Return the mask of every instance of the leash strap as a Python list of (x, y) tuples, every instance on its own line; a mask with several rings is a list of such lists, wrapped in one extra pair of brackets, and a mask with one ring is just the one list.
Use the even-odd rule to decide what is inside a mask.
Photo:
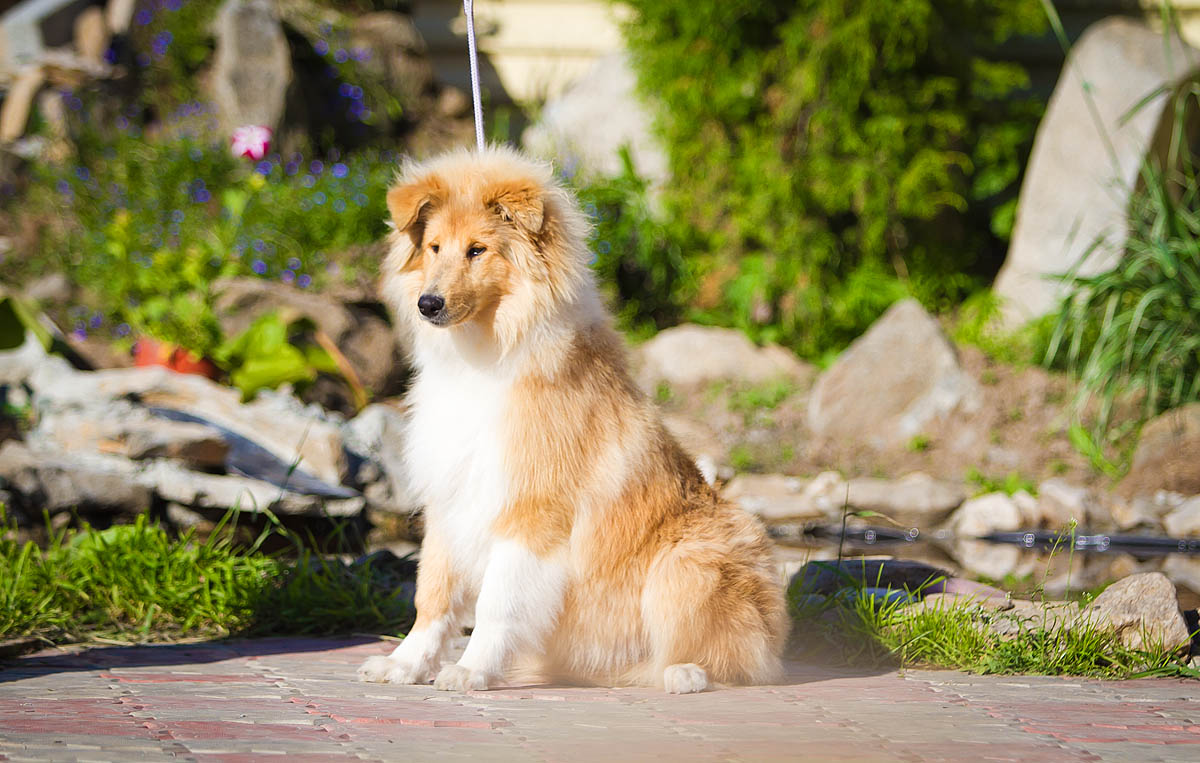
[(478, 151), (482, 153), (485, 149), (484, 132), (477, 59), (475, 34), (473, 18), (473, 0), (464, 0), (464, 9), (467, 25), (470, 70), (476, 139)]

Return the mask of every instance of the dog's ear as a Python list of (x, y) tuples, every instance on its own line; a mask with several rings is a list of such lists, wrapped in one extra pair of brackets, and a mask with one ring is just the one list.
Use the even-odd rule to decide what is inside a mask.
[(544, 204), (542, 188), (522, 180), (515, 180), (494, 184), (484, 195), (485, 205), (494, 211), (505, 221), (514, 223), (531, 234), (537, 234), (542, 230), (544, 222)]
[(390, 188), (385, 201), (398, 231), (406, 231), (418, 223), (426, 212), (445, 201), (446, 197), (445, 186), (437, 176), (428, 176), (411, 183)]

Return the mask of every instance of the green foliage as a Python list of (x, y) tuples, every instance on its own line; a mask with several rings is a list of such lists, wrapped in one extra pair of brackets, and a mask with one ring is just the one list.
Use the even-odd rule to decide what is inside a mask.
[(922, 434), (917, 434), (911, 439), (907, 445), (907, 449), (911, 452), (918, 453), (927, 451), (931, 447), (932, 443), (928, 435)]
[(999, 299), (991, 290), (983, 290), (970, 296), (958, 307), (950, 333), (956, 344), (976, 346), (992, 359), (1009, 365), (1026, 366), (1040, 361), (1049, 345), (1054, 320), (1052, 316), (1036, 319), (1017, 329), (1007, 329), (1002, 326)]
[(235, 545), (225, 523), (204, 542), (189, 533), (175, 539), (141, 515), (133, 525), (55, 534), (44, 551), (32, 543), (17, 543), (0, 509), (0, 638), (33, 634), (54, 642), (81, 640), (95, 636), (133, 641), (236, 634), (331, 633), (368, 630), (395, 631), (410, 621), (412, 613), (406, 599), (398, 596), (398, 584), (367, 565), (349, 566), (302, 551), (293, 559), (261, 553), (255, 544), (247, 548)]
[(303, 337), (312, 332), (311, 320), (286, 321), (278, 312), (271, 312), (260, 317), (240, 335), (224, 342), (214, 350), (213, 359), (223, 367), (232, 369), (229, 380), (249, 399), (262, 388), (276, 388), (283, 384), (305, 384), (315, 380), (318, 372), (336, 374), (339, 370), (328, 352), (318, 345), (304, 341)]
[(1019, 472), (1013, 471), (1000, 478), (989, 477), (975, 467), (971, 467), (967, 470), (966, 481), (976, 486), (976, 495), (981, 495), (989, 493), (1002, 492), (1010, 496), (1023, 490), (1036, 497), (1038, 492), (1036, 483), (1022, 476)]
[(22, 266), (29, 272), (57, 270), (66, 273), (92, 293), (88, 320), (80, 319), (74, 328), (85, 332), (102, 325), (122, 335), (141, 331), (204, 355), (213, 352), (223, 339), (212, 307), (214, 282), (229, 276), (273, 277), (302, 288), (323, 286), (332, 276), (328, 254), (378, 240), (385, 232), (384, 192), (395, 169), (390, 157), (362, 154), (336, 161), (273, 158), (254, 165), (231, 156), (225, 146), (186, 139), (149, 140), (133, 129), (110, 134), (83, 128), (77, 165), (40, 165), (38, 182), (22, 205), (25, 214), (57, 219), (41, 236), (40, 247)]
[(637, 336), (647, 335), (678, 322), (691, 289), (680, 232), (660, 221), (651, 208), (648, 196), (648, 182), (637, 174), (628, 150), (622, 149), (623, 172), (616, 177), (596, 179), (578, 186), (577, 197), (594, 222), (590, 246), (596, 258), (593, 267), (602, 288), (606, 290), (622, 327)]
[(215, 0), (175, 0), (165, 3), (141, 0), (137, 3), (130, 31), (130, 39), (135, 66), (141, 78), (139, 93), (144, 105), (156, 110), (162, 117), (200, 96), (199, 77), (215, 46), (211, 27), (220, 4)]
[[(1200, 399), (1200, 188), (1195, 159), (1186, 146), (1182, 121), (1175, 129), (1167, 171), (1150, 164), (1142, 172), (1143, 186), (1131, 204), (1131, 229), (1122, 258), (1115, 267), (1096, 275), (1080, 276), (1077, 269), (1095, 250), (1087, 252), (1073, 271), (1064, 277), (1070, 293), (1063, 300), (1045, 362), (1063, 362), (1081, 378), (1075, 409), (1081, 414), (1090, 401), (1098, 401), (1098, 409), (1091, 435), (1094, 443), (1110, 439), (1113, 408), (1119, 400), (1139, 396), (1143, 399), (1142, 415), (1147, 418), (1167, 409)], [(1196, 91), (1181, 93), (1175, 105), (1180, 121)]]
[(635, 0), (626, 33), (642, 89), (664, 105), (659, 126), (669, 148), (673, 182), (662, 199), (670, 218), (684, 221), (697, 239), (687, 259), (698, 284), (696, 302), (700, 319), (742, 327), (756, 339), (781, 341), (809, 358), (846, 345), (895, 300), (910, 293), (936, 309), (958, 300), (996, 271), (1010, 229), (1016, 186), (1041, 106), (1023, 93), (1029, 79), (1019, 66), (998, 59), (997, 45), (1015, 35), (1041, 33), (1046, 20), (1037, 0), (906, 0), (891, 3), (818, 0), (787, 2)]

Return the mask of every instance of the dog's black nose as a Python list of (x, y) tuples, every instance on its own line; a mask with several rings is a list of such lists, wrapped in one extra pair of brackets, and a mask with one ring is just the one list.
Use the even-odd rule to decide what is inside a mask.
[(430, 294), (426, 294), (419, 297), (418, 302), (418, 308), (422, 315), (430, 318), (441, 312), (445, 305), (445, 301), (442, 297)]

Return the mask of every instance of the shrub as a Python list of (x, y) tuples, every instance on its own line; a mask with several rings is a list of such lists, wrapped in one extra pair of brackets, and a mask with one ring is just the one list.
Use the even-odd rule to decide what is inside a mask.
[(997, 45), (1013, 35), (1041, 33), (1046, 21), (1038, 0), (900, 0), (891, 3), (820, 0), (753, 2), (746, 0), (631, 0), (635, 13), (625, 29), (642, 89), (663, 103), (659, 128), (669, 149), (674, 181), (663, 198), (669, 214), (687, 223), (702, 241), (694, 262), (700, 318), (741, 327), (757, 338), (783, 341), (808, 357), (845, 345), (900, 296), (912, 293), (934, 308), (956, 301), (996, 271), (1009, 233), (1018, 180), (1041, 106), (1023, 91), (1029, 80), (1021, 67), (998, 59)]

